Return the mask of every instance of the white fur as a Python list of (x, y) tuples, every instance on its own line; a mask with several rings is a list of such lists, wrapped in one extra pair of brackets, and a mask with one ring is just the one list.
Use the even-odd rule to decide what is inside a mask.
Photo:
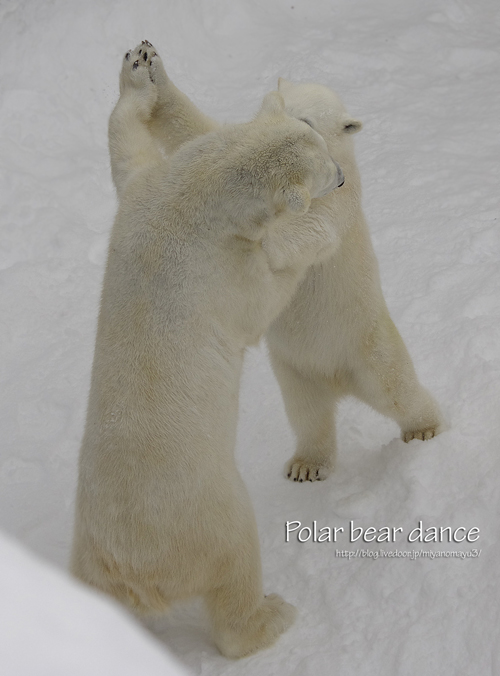
[(350, 116), (336, 94), (324, 86), (313, 84), (293, 84), (280, 78), (279, 90), (285, 101), (286, 112), (298, 118), (307, 119), (324, 138), (330, 153), (343, 167), (346, 184), (338, 191), (314, 202), (309, 212), (302, 219), (306, 229), (311, 219), (323, 218), (339, 234), (339, 243), (333, 255), (311, 268), (291, 302), (270, 327), (267, 337), (273, 367), (280, 383), (289, 419), (298, 439), (296, 454), (285, 466), (286, 477), (297, 481), (325, 479), (333, 468), (336, 450), (334, 415), (336, 402), (345, 395), (355, 395), (381, 413), (394, 419), (401, 427), (403, 440), (428, 439), (440, 433), (444, 427), (443, 417), (435, 400), (418, 381), (410, 356), (389, 314), (381, 289), (378, 266), (361, 206), (361, 189), (359, 173), (355, 161), (352, 134), (361, 129), (361, 123)]
[[(287, 114), (306, 121), (324, 138), (330, 154), (341, 166), (345, 175), (345, 184), (341, 189), (314, 201), (307, 214), (293, 221), (294, 228), (307, 234), (313, 229), (330, 228), (332, 235), (330, 246), (322, 248), (291, 301), (267, 331), (267, 338), (273, 367), (281, 387), (289, 419), (298, 439), (296, 452), (285, 468), (286, 477), (296, 481), (325, 479), (333, 468), (336, 452), (335, 409), (340, 397), (354, 395), (399, 424), (403, 441), (431, 439), (446, 427), (439, 407), (428, 391), (419, 383), (409, 354), (390, 316), (382, 293), (377, 263), (362, 209), (360, 178), (355, 159), (352, 135), (361, 129), (361, 123), (350, 116), (337, 95), (325, 86), (314, 84), (293, 84), (280, 78), (279, 87)], [(171, 139), (173, 131), (179, 136), (181, 128), (185, 131), (184, 142), (192, 134), (204, 133), (216, 127), (217, 123), (204, 117), (169, 81), (169, 92), (176, 112), (173, 118), (163, 117), (161, 127), (154, 129), (159, 141), (165, 148)], [(264, 248), (273, 249), (273, 230), (264, 240)], [(289, 226), (284, 220), (279, 226), (285, 228)]]
[[(292, 623), (296, 610), (275, 594), (264, 597), (257, 530), (251, 503), (233, 458), (243, 349), (257, 341), (291, 298), (306, 269), (335, 238), (327, 222), (312, 222), (306, 230), (302, 219), (313, 199), (341, 183), (341, 172), (329, 156), (324, 140), (304, 123), (285, 115), (280, 94), (269, 94), (254, 122), (218, 129), (170, 84), (153, 46), (145, 42), (125, 57), (120, 82), (121, 97), (110, 118), (109, 135), (112, 171), (120, 203), (112, 233), (102, 295), (86, 427), (81, 450), (72, 571), (80, 579), (111, 594), (140, 613), (163, 612), (171, 602), (194, 595), (204, 595), (213, 621), (215, 641), (225, 656), (240, 657), (269, 646)], [(196, 137), (166, 158), (185, 139), (185, 132)]]

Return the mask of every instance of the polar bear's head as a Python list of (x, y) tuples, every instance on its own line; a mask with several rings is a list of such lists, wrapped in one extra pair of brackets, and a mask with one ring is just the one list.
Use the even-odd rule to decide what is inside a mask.
[(349, 115), (337, 94), (325, 86), (317, 84), (295, 84), (279, 77), (278, 90), (283, 98), (287, 114), (307, 123), (323, 137), (330, 148), (332, 144), (338, 144), (339, 140), (348, 135), (353, 134), (361, 130), (363, 123)]
[[(295, 213), (303, 213), (308, 209), (311, 199), (324, 196), (344, 183), (343, 170), (331, 155), (324, 139), (311, 125), (286, 112), (284, 99), (279, 92), (270, 92), (265, 98), (254, 123), (264, 122), (264, 127), (260, 126), (259, 131), (260, 140), (266, 147), (266, 153), (262, 157), (273, 162), (272, 178), (279, 179), (279, 186), (276, 194), (275, 205), (279, 209), (284, 208)], [(270, 136), (267, 146), (265, 136)]]

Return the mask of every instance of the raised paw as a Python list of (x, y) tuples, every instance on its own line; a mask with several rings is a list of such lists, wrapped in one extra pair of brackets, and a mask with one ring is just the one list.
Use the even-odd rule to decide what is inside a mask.
[(156, 84), (156, 80), (157, 62), (159, 58), (153, 45), (147, 41), (143, 41), (136, 48), (127, 52), (124, 57), (120, 79), (120, 91), (122, 95), (129, 88), (136, 89), (147, 89)]
[(402, 432), (401, 436), (404, 442), (407, 443), (414, 439), (418, 439), (423, 441), (428, 440), (432, 438), (438, 434), (437, 428), (428, 428), (421, 430), (411, 430)]
[(330, 464), (307, 459), (292, 458), (285, 466), (285, 476), (292, 481), (300, 482), (309, 481), (311, 482), (325, 480), (331, 472), (332, 468)]

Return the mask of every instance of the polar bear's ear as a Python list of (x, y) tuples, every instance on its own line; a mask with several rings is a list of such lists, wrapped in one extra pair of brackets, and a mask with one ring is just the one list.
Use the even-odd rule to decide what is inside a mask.
[(343, 132), (350, 134), (359, 132), (362, 128), (362, 122), (353, 118), (345, 118), (343, 121)]
[(285, 108), (285, 104), (283, 98), (278, 92), (274, 91), (267, 94), (264, 98), (258, 115), (264, 114), (275, 115), (283, 115)]
[(278, 91), (281, 91), (294, 84), (284, 78), (280, 77), (278, 79)]
[(294, 215), (302, 215), (306, 213), (310, 207), (311, 201), (310, 193), (304, 185), (297, 184), (285, 187), (278, 190), (275, 195), (274, 201), (278, 212), (284, 210), (290, 211)]

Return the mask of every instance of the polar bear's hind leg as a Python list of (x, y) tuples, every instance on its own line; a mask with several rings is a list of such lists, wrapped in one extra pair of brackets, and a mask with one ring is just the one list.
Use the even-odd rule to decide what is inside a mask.
[(274, 593), (262, 597), (261, 602), (248, 613), (244, 596), (234, 595), (234, 591), (224, 586), (207, 596), (208, 606), (214, 622), (214, 638), (217, 645), (222, 654), (230, 658), (239, 658), (247, 656), (273, 645), (276, 641), (294, 622), (297, 614), (296, 608), (287, 602), (280, 596)]
[(285, 360), (280, 358), (276, 352), (271, 350), (270, 355), (273, 369), (279, 381), (288, 418), (297, 437), (297, 446), (295, 454), (286, 464), (284, 470), (285, 476), (292, 481), (301, 482), (307, 481), (311, 482), (325, 480), (333, 470), (336, 457), (335, 412), (336, 402), (342, 395), (340, 384), (317, 373), (307, 376), (297, 370)]
[(405, 345), (387, 310), (383, 309), (372, 331), (357, 354), (357, 358), (352, 370), (353, 375), (352, 386), (354, 394), (381, 413), (395, 420), (401, 428), (401, 437), (406, 443), (413, 439), (428, 440), (442, 432), (446, 426), (443, 416), (437, 403), (429, 392), (420, 383)]
[[(237, 500), (232, 504), (227, 523), (219, 520), (219, 526), (223, 526), (225, 551), (220, 550), (220, 564), (214, 569), (211, 581), (204, 594), (206, 603), (212, 622), (215, 643), (223, 655), (230, 658), (240, 658), (269, 647), (293, 624), (297, 613), (296, 609), (276, 594), (264, 595), (262, 580), (259, 543), (256, 522), (250, 502)], [(245, 486), (240, 482), (240, 489), (246, 494)]]

